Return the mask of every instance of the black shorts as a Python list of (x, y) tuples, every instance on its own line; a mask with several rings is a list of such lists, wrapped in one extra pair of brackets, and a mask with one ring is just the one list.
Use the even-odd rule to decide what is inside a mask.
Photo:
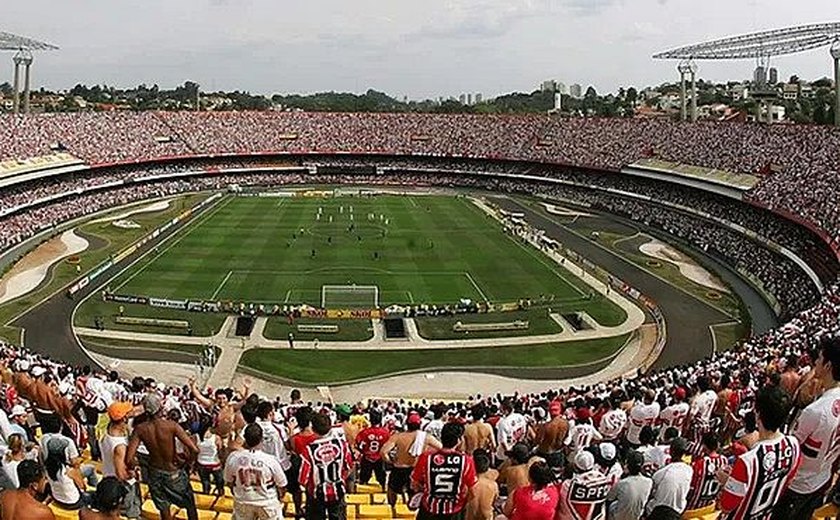
[(301, 463), (301, 458), (296, 455), (291, 457), (290, 458), (291, 466), (288, 470), (284, 470), (287, 480), (286, 490), (290, 493), (295, 494), (302, 492), (299, 483), (299, 475)]
[(383, 460), (374, 461), (370, 461), (362, 457), (359, 467), (359, 484), (368, 484), (372, 475), (375, 475), (378, 483), (384, 487), (386, 478), (386, 473)]
[(388, 489), (395, 493), (405, 493), (410, 491), (410, 487), (411, 475), (413, 468), (395, 467), (391, 469), (390, 476), (388, 480)]

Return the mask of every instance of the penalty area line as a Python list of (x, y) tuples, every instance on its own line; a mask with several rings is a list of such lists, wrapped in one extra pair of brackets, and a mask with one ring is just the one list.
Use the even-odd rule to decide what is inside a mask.
[(234, 270), (230, 270), (221, 282), (213, 293), (210, 299), (211, 300), (215, 300), (218, 295), (221, 291), (224, 286), (232, 275)]
[(485, 302), (489, 302), (489, 299), (476, 282), (472, 276), (469, 272), (464, 272), (465, 275), (484, 300)]

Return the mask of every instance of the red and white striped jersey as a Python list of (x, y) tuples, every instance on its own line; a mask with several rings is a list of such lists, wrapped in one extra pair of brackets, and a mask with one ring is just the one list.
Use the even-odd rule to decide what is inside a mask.
[(419, 458), (411, 476), (413, 487), (422, 491), (422, 508), (428, 512), (437, 515), (446, 515), (458, 513), (466, 506), (469, 491), (477, 482), (477, 475), (472, 457), (461, 452), (445, 448), (434, 452), (425, 452)]
[(709, 455), (705, 455), (697, 459), (692, 463), (693, 475), (689, 492), (687, 509), (690, 510), (703, 508), (715, 502), (720, 492), (720, 484), (717, 478), (717, 472), (727, 466), (726, 458), (717, 453)]
[(299, 476), (299, 483), (311, 494), (322, 499), (328, 503), (340, 500), (346, 493), (345, 480), (353, 464), (352, 454), (346, 441), (329, 435), (316, 439), (309, 443), (303, 451)]
[(798, 442), (794, 436), (782, 435), (775, 439), (757, 443), (752, 449), (738, 458), (725, 485), (720, 504), (727, 520), (766, 520), (770, 518), (774, 506), (794, 476), (800, 463), (800, 450)]
[(570, 430), (564, 442), (573, 451), (577, 451), (586, 448), (591, 444), (593, 440), (602, 440), (602, 435), (589, 423), (581, 423), (573, 426)]
[(559, 484), (560, 488), (559, 518), (573, 520), (604, 520), (606, 511), (605, 504), (606, 498), (613, 485), (612, 480), (596, 469), (582, 474), (576, 474), (570, 479)]

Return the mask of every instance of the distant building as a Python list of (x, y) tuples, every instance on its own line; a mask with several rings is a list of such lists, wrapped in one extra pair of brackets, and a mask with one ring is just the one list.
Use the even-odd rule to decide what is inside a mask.
[(463, 105), (467, 104), (466, 103), (466, 94), (462, 93), (459, 97), (459, 102)]
[(562, 94), (559, 92), (555, 92), (555, 96), (554, 109), (555, 112), (560, 112), (562, 109)]
[(467, 96), (467, 105), (471, 105), (470, 106), (473, 104), (473, 100), (472, 93), (468, 93)]
[(782, 85), (782, 98), (786, 100), (793, 101), (797, 100), (799, 96), (799, 91), (800, 85), (793, 83), (787, 83)]
[(762, 66), (758, 66), (754, 71), (753, 82), (755, 86), (759, 88), (764, 87), (767, 83), (767, 70)]
[(481, 92), (475, 94), (475, 103), (478, 104), (482, 103), (483, 101), (483, 96)]
[(568, 95), (569, 93), (568, 88), (566, 84), (562, 82), (557, 82), (556, 85), (555, 91), (561, 93), (559, 94)]
[(570, 90), (569, 94), (572, 98), (577, 99), (583, 99), (583, 90), (580, 84), (575, 83), (570, 86)]
[(553, 80), (546, 80), (541, 83), (540, 90), (543, 92), (554, 92), (556, 89), (556, 82)]
[(777, 68), (774, 67), (769, 69), (769, 84), (771, 85), (775, 85), (778, 83), (779, 75)]

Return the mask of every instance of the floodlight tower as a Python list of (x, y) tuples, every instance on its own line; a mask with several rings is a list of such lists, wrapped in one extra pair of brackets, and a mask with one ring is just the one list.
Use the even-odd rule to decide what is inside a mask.
[(691, 67), (689, 61), (683, 60), (678, 65), (677, 69), (680, 74), (680, 117), (681, 121), (687, 121), (686, 79), (686, 75), (691, 73)]
[(13, 100), (13, 113), (18, 115), (20, 108), (20, 66), (23, 62), (23, 56), (21, 51), (18, 51), (13, 58), (14, 67)]
[(696, 64), (693, 60), (689, 59), (687, 64), (690, 76), (691, 96), (691, 104), (690, 117), (692, 122), (696, 122), (698, 117), (697, 110), (697, 98), (696, 75), (698, 68)]
[(830, 48), (830, 53), (834, 61), (834, 88), (835, 92), (834, 113), (834, 122), (835, 126), (840, 127), (840, 38), (834, 40)]
[(28, 115), (31, 111), (30, 105), (31, 83), (30, 85), (31, 73), (31, 66), (33, 62), (33, 55), (27, 50), (22, 50), (23, 53), (22, 62), (25, 68), (24, 71), (24, 85), (23, 108), (23, 112)]

